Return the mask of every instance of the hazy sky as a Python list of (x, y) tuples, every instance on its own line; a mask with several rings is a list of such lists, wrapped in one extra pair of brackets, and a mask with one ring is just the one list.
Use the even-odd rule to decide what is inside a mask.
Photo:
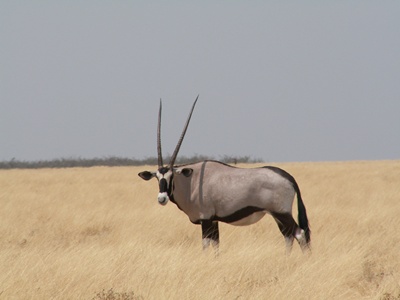
[(224, 155), (250, 156), (272, 162), (287, 161), (314, 161), (400, 159), (400, 1), (12, 1), (3, 0), (0, 6), (0, 160), (41, 160), (76, 157), (88, 158), (114, 156), (142, 158), (156, 155), (156, 130), (159, 99), (163, 98), (163, 122), (162, 133), (164, 154), (172, 153), (194, 99), (201, 94), (180, 153), (189, 156), (196, 154), (211, 155), (218, 159)]

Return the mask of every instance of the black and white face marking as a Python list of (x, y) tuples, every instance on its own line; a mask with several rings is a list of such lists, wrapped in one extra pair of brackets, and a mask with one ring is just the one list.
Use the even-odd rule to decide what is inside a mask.
[(171, 190), (171, 184), (173, 176), (173, 173), (169, 168), (163, 167), (157, 170), (156, 176), (159, 182), (159, 189), (158, 200), (159, 204), (164, 205), (166, 205), (169, 199), (169, 195)]

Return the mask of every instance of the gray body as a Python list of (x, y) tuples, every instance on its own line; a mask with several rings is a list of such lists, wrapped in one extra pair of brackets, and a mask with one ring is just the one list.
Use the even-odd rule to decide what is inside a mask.
[[(295, 194), (292, 184), (286, 179), (272, 170), (267, 168), (247, 169), (237, 168), (215, 161), (205, 161), (177, 168), (174, 174), (174, 181), (173, 200), (178, 206), (182, 210), (186, 213), (192, 223), (198, 223), (202, 220), (226, 220), (225, 222), (235, 225), (249, 225), (258, 221), (267, 212), (287, 213), (291, 214), (292, 210), (292, 205)], [(247, 207), (259, 208), (261, 210), (246, 216), (245, 212), (235, 217), (238, 212)], [(188, 177), (182, 174), (178, 174), (181, 168), (192, 169), (192, 174)]]
[[(157, 177), (159, 184), (158, 202), (162, 205), (166, 205), (169, 200), (177, 205), (188, 217), (193, 224), (200, 224), (202, 228), (203, 248), (207, 248), (211, 243), (218, 248), (219, 242), (219, 235), (218, 222), (223, 222), (237, 226), (253, 224), (261, 219), (267, 212), (275, 219), (281, 232), (286, 239), (287, 252), (290, 252), (294, 238), (298, 241), (303, 251), (309, 249), (310, 239), (310, 231), (305, 207), (302, 200), (300, 190), (294, 178), (284, 170), (275, 167), (249, 168), (236, 168), (217, 161), (206, 161), (180, 166), (173, 166), (184, 136), (197, 99), (196, 99), (180, 139), (168, 167), (163, 167), (160, 136), (161, 102), (160, 106), (158, 132), (158, 147), (159, 167), (156, 172), (143, 171), (138, 175), (145, 180)], [(297, 197), (299, 226), (292, 217), (292, 207), (295, 194)]]

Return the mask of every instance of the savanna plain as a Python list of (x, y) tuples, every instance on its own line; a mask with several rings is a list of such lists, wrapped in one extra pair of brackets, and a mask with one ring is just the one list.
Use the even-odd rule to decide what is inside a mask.
[[(285, 255), (285, 242), (271, 216), (267, 215), (255, 225), (240, 227), (220, 224), (221, 243), (218, 257), (211, 248), (203, 253), (201, 243), (201, 228), (190, 223), (187, 217), (172, 202), (163, 208), (156, 201), (158, 190), (156, 180), (145, 182), (136, 175), (141, 170), (154, 170), (155, 166), (137, 167), (105, 167), (27, 170), (0, 170), (0, 299), (270, 299), (400, 299), (400, 161), (355, 161), (351, 162), (334, 162), (267, 164), (283, 168), (295, 177), (300, 187), (310, 222), (312, 250), (311, 254), (303, 254), (295, 241), (290, 257)], [(294, 215), (297, 220), (297, 208), (294, 204)], [(253, 164), (240, 167), (259, 167)]]

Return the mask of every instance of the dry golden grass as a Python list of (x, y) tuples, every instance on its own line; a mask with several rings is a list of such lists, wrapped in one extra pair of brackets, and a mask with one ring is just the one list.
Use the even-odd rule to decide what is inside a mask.
[(213, 251), (202, 252), (201, 247), (201, 228), (189, 222), (186, 216), (171, 203), (162, 208), (156, 201), (157, 190), (156, 181), (144, 182), (136, 174), (141, 170), (154, 168), (135, 168), (131, 167), (113, 168), (18, 170), (0, 170), (0, 299), (386, 299), (400, 299), (400, 161), (379, 161), (375, 162), (347, 162), (274, 164), (292, 173), (299, 183), (308, 212), (312, 231), (312, 252), (310, 256), (302, 254), (298, 245), (294, 245), (292, 255), (286, 258), (284, 240), (271, 217), (267, 216), (254, 226), (238, 227), (220, 224), (221, 238), (220, 256), (214, 257)]

